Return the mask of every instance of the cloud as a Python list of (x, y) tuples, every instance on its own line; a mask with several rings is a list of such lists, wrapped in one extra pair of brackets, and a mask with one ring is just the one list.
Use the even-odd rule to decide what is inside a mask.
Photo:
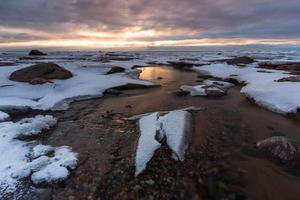
[[(162, 32), (164, 31), (169, 34), (154, 35), (143, 37), (143, 35), (139, 36), (139, 40), (149, 41), (162, 40), (178, 40), (212, 38), (237, 38), (241, 37), (248, 38), (300, 38), (300, 4), (299, 0), (210, 0), (111, 0), (50, 0), (11, 0), (7, 1), (0, 1), (0, 22), (2, 32), (0, 27), (0, 42), (34, 40), (73, 37), (77, 36), (76, 32), (82, 31), (114, 34), (119, 37), (125, 31), (149, 31)], [(3, 31), (5, 28), (19, 30), (18, 32), (11, 33), (8, 31)], [(27, 32), (23, 30), (32, 30)]]

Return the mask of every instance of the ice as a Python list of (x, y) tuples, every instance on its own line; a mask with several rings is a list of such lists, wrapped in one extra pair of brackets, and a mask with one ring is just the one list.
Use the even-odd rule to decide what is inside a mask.
[(245, 67), (238, 67), (225, 64), (213, 64), (192, 68), (196, 71), (212, 75), (216, 77), (225, 78), (232, 78), (236, 79), (240, 82), (246, 84), (241, 91), (243, 93), (248, 97), (254, 100), (257, 104), (266, 108), (274, 112), (283, 114), (292, 113), (296, 113), (300, 105), (300, 82), (278, 82), (276, 81), (282, 78), (292, 76), (287, 73), (288, 72), (276, 70), (263, 70), (270, 73), (261, 72), (255, 65), (249, 65)]
[(180, 111), (173, 111), (159, 118), (159, 122), (161, 123), (161, 129), (164, 133), (166, 137), (167, 143), (168, 145), (174, 153), (175, 156), (178, 160), (183, 161), (184, 159), (185, 150), (187, 149), (188, 145), (188, 139), (187, 135), (190, 130), (191, 113), (187, 112), (178, 110)]
[(9, 115), (7, 113), (0, 111), (0, 122), (4, 121), (8, 119), (9, 119)]
[(155, 151), (161, 146), (160, 142), (157, 141), (155, 137), (158, 130), (159, 129), (157, 119), (158, 121), (158, 114), (157, 112), (145, 117), (144, 117), (139, 120), (140, 136), (137, 148), (136, 157), (136, 175), (140, 174), (146, 167), (147, 163), (150, 161), (153, 156)]
[[(66, 80), (53, 80), (54, 83), (48, 83), (41, 85), (32, 85), (25, 83), (21, 83), (8, 80), (10, 73), (22, 67), (2, 67), (0, 69), (0, 85), (4, 85), (6, 87), (0, 87), (0, 109), (4, 110), (15, 109), (24, 109), (28, 108), (44, 110), (63, 110), (68, 108), (68, 104), (73, 101), (78, 100), (99, 97), (103, 95), (104, 91), (110, 88), (125, 85), (129, 83), (139, 84), (149, 86), (157, 85), (156, 84), (146, 81), (131, 78), (128, 74), (122, 73), (107, 75), (103, 74), (107, 71), (107, 65), (101, 67), (101, 65), (97, 68), (93, 65), (81, 66), (84, 64), (80, 62), (78, 63), (64, 63), (63, 66), (74, 74), (74, 77)], [(28, 65), (23, 65), (23, 67)]]
[(33, 118), (26, 118), (18, 122), (4, 122), (0, 123), (0, 152), (1, 150), (0, 159), (0, 199), (7, 193), (13, 193), (16, 191), (17, 187), (22, 179), (31, 176), (32, 181), (37, 184), (40, 183), (55, 183), (68, 177), (68, 174), (62, 172), (64, 171), (74, 169), (77, 164), (77, 154), (71, 151), (70, 147), (57, 147), (57, 148), (45, 145), (37, 144), (37, 142), (28, 140), (24, 141), (17, 139), (23, 136), (29, 136), (42, 134), (43, 130), (47, 130), (56, 124), (56, 119), (49, 115), (43, 116), (39, 115)]
[(49, 115), (44, 116), (40, 115), (39, 115), (34, 118), (25, 118), (16, 123), (12, 122), (8, 122), (0, 123), (0, 132), (5, 133), (5, 137), (16, 138), (21, 137), (32, 136), (40, 134), (42, 130), (47, 129), (51, 127), (56, 124), (56, 119)]
[(204, 80), (201, 85), (192, 86), (186, 85), (181, 86), (180, 88), (181, 90), (190, 92), (190, 95), (193, 96), (207, 96), (206, 90), (207, 91), (217, 91), (223, 93), (224, 93), (230, 88), (234, 86), (235, 85), (227, 82), (221, 81), (208, 80)]
[(191, 115), (189, 112), (182, 110), (177, 110), (175, 111), (171, 111), (167, 113), (161, 112), (157, 112), (150, 114), (146, 116), (142, 116), (139, 121), (140, 136), (136, 153), (136, 176), (140, 174), (144, 170), (156, 151), (161, 146), (161, 142), (165, 139), (168, 146), (173, 152), (173, 158), (177, 160), (183, 161), (185, 152), (188, 146), (188, 136), (190, 129), (190, 125)]

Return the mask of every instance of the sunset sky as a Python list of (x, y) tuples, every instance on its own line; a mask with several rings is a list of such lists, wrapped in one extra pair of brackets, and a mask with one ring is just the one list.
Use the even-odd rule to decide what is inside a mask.
[(122, 48), (126, 47), (133, 48), (143, 47), (180, 46), (225, 45), (266, 44), (285, 44), (300, 45), (300, 0), (294, 0), (174, 0), (0, 0), (0, 48), (48, 47), (107, 48)]

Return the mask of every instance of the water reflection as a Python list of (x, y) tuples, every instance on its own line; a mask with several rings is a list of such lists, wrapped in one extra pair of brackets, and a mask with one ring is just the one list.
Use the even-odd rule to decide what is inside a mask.
[(162, 78), (162, 80), (169, 80), (169, 81), (174, 79), (176, 73), (174, 73), (174, 70), (171, 70), (166, 67), (145, 67), (141, 68), (138, 68), (142, 70), (142, 73), (140, 75), (140, 79), (145, 80), (154, 81)]

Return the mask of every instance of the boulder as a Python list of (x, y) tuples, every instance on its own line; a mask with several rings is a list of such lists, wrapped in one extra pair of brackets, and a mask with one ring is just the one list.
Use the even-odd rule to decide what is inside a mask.
[(48, 55), (38, 50), (31, 50), (28, 55), (31, 56), (45, 56)]
[(42, 64), (38, 64), (23, 68), (12, 73), (9, 78), (11, 80), (19, 82), (25, 82), (33, 84), (41, 84), (47, 82), (52, 79), (67, 79), (72, 77), (73, 76), (71, 72), (56, 64), (52, 63), (40, 63)]
[(272, 156), (273, 157), (282, 161), (291, 161), (296, 159), (297, 150), (290, 140), (283, 136), (274, 136), (258, 142), (257, 143), (256, 145), (258, 149)]
[(120, 67), (115, 66), (111, 68), (106, 74), (120, 73), (125, 71), (125, 69), (121, 67)]
[(250, 64), (254, 62), (254, 59), (250, 57), (246, 56), (241, 56), (243, 57), (239, 57), (227, 60), (227, 62), (226, 60), (227, 64), (232, 65), (247, 64)]

